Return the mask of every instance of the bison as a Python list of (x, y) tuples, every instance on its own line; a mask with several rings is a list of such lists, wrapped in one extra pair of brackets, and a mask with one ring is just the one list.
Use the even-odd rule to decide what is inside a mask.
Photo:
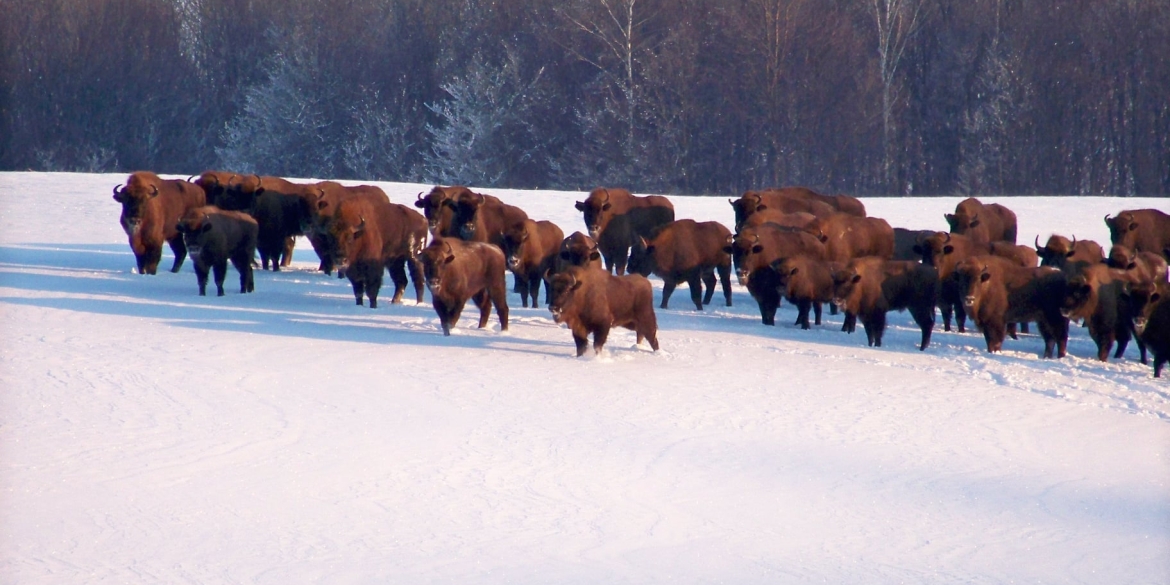
[(434, 239), (420, 254), (427, 286), (432, 295), (433, 306), (439, 318), (444, 336), (448, 336), (456, 325), (467, 300), (471, 299), (480, 310), (479, 329), (487, 326), (493, 304), (503, 332), (508, 329), (508, 310), (504, 254), (497, 246), (480, 242), (466, 242), (456, 238), (439, 238)]
[(1066, 293), (1061, 312), (1070, 319), (1083, 319), (1098, 349), (1097, 356), (1100, 361), (1107, 361), (1110, 350), (1116, 341), (1117, 347), (1114, 358), (1121, 358), (1133, 334), (1133, 318), (1128, 294), (1130, 285), (1134, 284), (1125, 271), (1114, 269), (1100, 263), (1077, 262), (1070, 267)]
[(653, 304), (653, 288), (644, 276), (634, 274), (616, 277), (605, 271), (575, 266), (551, 277), (552, 299), (548, 306), (556, 323), (568, 325), (576, 346), (576, 357), (582, 356), (588, 345), (588, 336), (592, 333), (594, 352), (600, 355), (612, 326), (620, 326), (635, 331), (638, 345), (645, 339), (654, 351), (658, 351), (657, 324)]
[(794, 324), (805, 330), (810, 329), (809, 316), (810, 308), (815, 314), (815, 324), (820, 325), (822, 317), (822, 304), (833, 301), (833, 270), (843, 267), (838, 263), (824, 262), (800, 255), (777, 259), (770, 265), (777, 274), (776, 278), (778, 293), (798, 308), (798, 316)]
[(838, 212), (838, 208), (820, 199), (820, 195), (811, 190), (801, 187), (784, 188), (759, 191), (746, 191), (738, 200), (729, 200), (735, 215), (735, 230), (740, 232), (746, 227), (748, 219), (758, 213), (769, 211), (783, 214), (806, 213), (819, 217)]
[(1062, 304), (1067, 292), (1067, 277), (1062, 271), (1049, 267), (1027, 268), (1021, 267), (1004, 258), (988, 255), (977, 255), (968, 258), (954, 267), (967, 314), (983, 332), (989, 353), (1001, 351), (1009, 322), (1037, 321), (1045, 345), (1043, 358), (1062, 357), (1066, 355), (1069, 321), (1062, 313)]
[(179, 221), (190, 209), (206, 206), (206, 195), (202, 188), (184, 180), (164, 180), (154, 173), (147, 171), (138, 171), (130, 175), (125, 186), (119, 185), (113, 188), (113, 199), (122, 205), (120, 223), (128, 237), (130, 246), (135, 256), (138, 274), (155, 275), (161, 258), (163, 242), (168, 243), (175, 257), (171, 272), (178, 273), (187, 254), (183, 238), (176, 228)]
[[(731, 231), (718, 222), (696, 222), (687, 218), (666, 224), (652, 240), (640, 237), (631, 250), (628, 267), (631, 273), (637, 273), (648, 276), (652, 273), (662, 278), (664, 284), (660, 308), (667, 309), (670, 296), (679, 282), (687, 282), (696, 310), (702, 310), (702, 305), (711, 303), (715, 290), (717, 272), (727, 306), (733, 305), (730, 279), (731, 256), (723, 249), (731, 235)], [(706, 295), (702, 296), (702, 283), (706, 284)]]
[[(555, 269), (557, 260), (564, 238), (562, 230), (552, 222), (526, 219), (503, 232), (503, 249), (509, 270), (513, 272), (521, 297), (523, 307), (527, 308), (531, 299), (533, 308), (538, 308), (538, 298), (543, 274)], [(551, 292), (546, 288), (546, 305), (551, 298)]]
[(912, 261), (897, 261), (874, 257), (853, 259), (844, 269), (833, 272), (833, 300), (842, 311), (855, 316), (861, 320), (865, 329), (869, 346), (881, 347), (885, 329), (887, 313), (891, 310), (908, 310), (921, 331), (920, 352), (928, 346), (934, 326), (934, 310), (939, 292), (939, 280), (936, 268)]
[(1108, 257), (1105, 261), (1110, 267), (1132, 273), (1134, 279), (1152, 282), (1168, 282), (1167, 260), (1160, 255), (1149, 252), (1137, 252), (1121, 244), (1112, 246)]
[(1135, 319), (1135, 328), (1140, 339), (1153, 355), (1153, 363), (1154, 377), (1160, 377), (1162, 370), (1166, 363), (1170, 361), (1170, 295), (1164, 290), (1155, 290), (1149, 294), (1148, 300), (1139, 316)]
[(1112, 244), (1120, 244), (1139, 252), (1148, 252), (1161, 255), (1170, 261), (1170, 214), (1154, 209), (1123, 210), (1115, 217), (1105, 216), (1105, 222), (1110, 231)]
[[(331, 181), (325, 181), (309, 185), (299, 193), (307, 208), (309, 215), (303, 229), (320, 260), (318, 270), (331, 275), (336, 261), (333, 255), (337, 249), (337, 244), (331, 234), (330, 223), (336, 215), (337, 206), (343, 201), (353, 199), (363, 199), (375, 205), (390, 204), (390, 199), (383, 190), (375, 186), (361, 185), (352, 187)], [(343, 272), (339, 270), (338, 277), (344, 276)]]
[(629, 251), (637, 237), (652, 238), (657, 230), (675, 219), (674, 207), (670, 200), (661, 196), (650, 196), (638, 197), (623, 189), (599, 187), (591, 191), (586, 200), (575, 202), (576, 209), (582, 212), (585, 225), (590, 236), (596, 241), (608, 271), (620, 275), (625, 273)]
[(240, 276), (240, 294), (254, 292), (252, 263), (258, 239), (258, 224), (252, 217), (242, 212), (223, 210), (213, 206), (190, 209), (174, 227), (183, 237), (188, 251), (194, 263), (200, 295), (205, 297), (209, 271), (213, 271), (218, 296), (224, 296), (224, 283), (229, 260)]
[(806, 232), (792, 230), (766, 224), (757, 228), (748, 228), (731, 237), (723, 250), (731, 255), (740, 285), (746, 287), (759, 306), (763, 325), (774, 325), (776, 312), (780, 304), (780, 297), (776, 272), (770, 266), (776, 260), (798, 255), (805, 255), (817, 260), (826, 260), (825, 246), (817, 238)]
[(402, 205), (356, 197), (338, 202), (329, 225), (329, 237), (335, 248), (330, 254), (339, 268), (350, 281), (357, 305), (363, 305), (363, 294), (370, 300), (370, 308), (376, 308), (384, 271), (388, 270), (395, 287), (391, 303), (401, 303), (407, 283), (407, 269), (414, 284), (417, 302), (423, 302), (423, 278), (418, 256), (427, 238), (426, 218), (412, 209)]
[(950, 233), (968, 235), (974, 242), (987, 243), (995, 241), (1004, 241), (1015, 243), (1017, 238), (1017, 217), (1011, 210), (999, 204), (984, 204), (975, 198), (968, 198), (958, 203), (953, 214), (943, 214), (950, 227)]
[(1070, 240), (1060, 235), (1052, 234), (1044, 246), (1040, 246), (1037, 235), (1034, 241), (1036, 252), (1040, 260), (1040, 266), (1051, 266), (1062, 269), (1068, 264), (1080, 261), (1092, 263), (1100, 263), (1104, 256), (1103, 249), (1099, 244), (1091, 240), (1078, 240), (1075, 236)]
[(892, 260), (894, 248), (894, 230), (883, 218), (859, 217), (843, 213), (834, 213), (830, 215), (819, 217), (804, 229), (818, 238), (825, 245), (827, 260), (845, 263), (856, 257), (871, 256)]
[(505, 203), (493, 196), (464, 191), (455, 198), (444, 203), (454, 210), (452, 229), (460, 239), (467, 241), (475, 241), (491, 243), (503, 249), (504, 232), (517, 224), (521, 224), (529, 218), (522, 209)]

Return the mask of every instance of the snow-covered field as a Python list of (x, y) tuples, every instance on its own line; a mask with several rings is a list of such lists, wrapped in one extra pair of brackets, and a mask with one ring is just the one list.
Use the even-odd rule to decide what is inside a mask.
[[(737, 285), (733, 307), (691, 311), (684, 286), (659, 316), (661, 352), (634, 347), (633, 332), (614, 331), (604, 356), (575, 359), (569, 332), (553, 324), (546, 309), (522, 309), (513, 293), (511, 331), (476, 330), (471, 307), (454, 336), (444, 339), (430, 304), (355, 307), (348, 283), (314, 272), (317, 260), (305, 241), (298, 242), (293, 270), (256, 274), (256, 293), (240, 295), (229, 270), (226, 298), (199, 297), (190, 261), (172, 275), (168, 248), (158, 277), (138, 276), (109, 191), (124, 175), (4, 173), (0, 186), (0, 583), (735, 583), (1170, 583), (1170, 383), (1137, 362), (1135, 346), (1120, 362), (1099, 363), (1085, 330), (1074, 326), (1068, 359), (1041, 361), (1042, 342), (1034, 335), (1007, 341), (1003, 354), (987, 355), (981, 335), (936, 332), (927, 352), (916, 351), (917, 330), (907, 314), (893, 314), (883, 349), (866, 348), (864, 332), (841, 334), (839, 315), (808, 332), (794, 328), (795, 310), (785, 302), (773, 328), (760, 325), (756, 303)], [(1108, 242), (1102, 216), (1125, 208), (1170, 207), (1167, 199), (1000, 198), (1020, 216), (1021, 243), (1055, 232)], [(958, 198), (865, 200), (870, 213), (901, 227), (941, 229)], [(484, 190), (572, 232), (583, 228), (573, 193)], [(733, 222), (727, 198), (675, 198), (677, 216)], [(412, 201), (423, 185), (381, 184), (395, 202)]]

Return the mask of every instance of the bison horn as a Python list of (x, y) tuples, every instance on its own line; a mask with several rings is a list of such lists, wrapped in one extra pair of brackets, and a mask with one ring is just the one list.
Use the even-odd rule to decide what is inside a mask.
[(452, 247), (449, 242), (444, 241), (444, 243), (447, 249), (448, 254), (450, 255), (454, 255), (454, 252)]
[(759, 205), (762, 201), (762, 197), (760, 194), (756, 193), (751, 193), (755, 200), (757, 205)]
[(121, 188), (122, 190), (123, 184), (119, 184), (113, 188), (113, 193), (115, 196), (119, 195)]
[(603, 187), (603, 191), (605, 192), (605, 198), (602, 203), (608, 203), (610, 198), (610, 193), (609, 195), (608, 189)]
[(159, 189), (158, 191), (157, 185), (152, 185), (152, 193), (151, 197), (156, 197), (159, 193)]
[(1036, 235), (1035, 238), (1034, 243), (1035, 241), (1035, 247), (1037, 250), (1041, 250), (1042, 248), (1039, 243), (1038, 240), (1038, 235)]
[(945, 232), (944, 231), (945, 235), (944, 243), (949, 243), (951, 239), (951, 235), (949, 232)]
[(423, 197), (423, 192), (420, 191), (418, 195), (417, 196), (416, 201), (422, 201)]
[(1073, 234), (1072, 241), (1070, 245), (1070, 248), (1075, 248), (1077, 241), (1075, 234)]
[(193, 175), (188, 177), (187, 182), (194, 182), (193, 179), (198, 175)]
[(1104, 220), (1108, 225), (1111, 221), (1111, 214), (1106, 214), (1104, 217)]

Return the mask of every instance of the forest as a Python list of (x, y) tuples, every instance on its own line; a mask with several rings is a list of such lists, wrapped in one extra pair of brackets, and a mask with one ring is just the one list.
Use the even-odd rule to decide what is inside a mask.
[(0, 170), (118, 172), (142, 169), (189, 175), (211, 168), (269, 175), (576, 190), (611, 184), (642, 192), (733, 196), (752, 188), (801, 184), (828, 193), (881, 196), (1004, 194), (1170, 196), (1170, 2), (1163, 0), (280, 0), (0, 0)]

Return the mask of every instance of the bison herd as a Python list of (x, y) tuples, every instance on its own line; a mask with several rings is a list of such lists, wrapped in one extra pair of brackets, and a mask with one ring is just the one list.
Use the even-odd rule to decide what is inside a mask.
[(917, 231), (894, 227), (882, 219), (868, 216), (863, 202), (847, 195), (827, 196), (799, 187), (750, 191), (734, 201), (735, 233), (720, 223), (677, 219), (669, 198), (634, 195), (623, 189), (598, 187), (576, 204), (587, 230), (566, 236), (555, 223), (530, 218), (524, 210), (463, 186), (435, 187), (408, 205), (393, 203), (378, 186), (346, 186), (331, 181), (303, 184), (272, 177), (209, 171), (188, 180), (168, 180), (140, 170), (112, 191), (140, 274), (155, 274), (164, 242), (172, 248), (176, 273), (190, 254), (202, 296), (211, 273), (221, 297), (228, 261), (239, 271), (241, 293), (252, 293), (254, 256), (265, 271), (288, 266), (295, 236), (306, 236), (320, 260), (319, 270), (349, 278), (357, 304), (375, 308), (386, 271), (394, 283), (393, 303), (401, 302), (410, 283), (420, 304), (425, 284), (445, 335), (449, 334), (469, 299), (480, 309), (479, 328), (487, 326), (493, 306), (503, 331), (508, 329), (507, 270), (524, 306), (538, 307), (540, 288), (555, 322), (568, 325), (580, 357), (592, 334), (594, 351), (600, 352), (613, 325), (627, 328), (657, 351), (657, 326), (649, 274), (663, 279), (662, 309), (679, 283), (686, 283), (696, 311), (712, 301), (718, 281), (727, 305), (731, 306), (731, 271), (758, 304), (762, 323), (773, 326), (782, 298), (799, 309), (795, 324), (806, 330), (821, 323), (823, 304), (844, 313), (843, 331), (852, 333), (860, 319), (870, 346), (881, 346), (889, 310), (908, 310), (921, 331), (920, 351), (929, 346), (938, 306), (945, 330), (965, 331), (968, 318), (982, 333), (990, 353), (1034, 323), (1044, 340), (1044, 358), (1065, 357), (1070, 321), (1083, 322), (1098, 348), (1098, 359), (1119, 358), (1133, 339), (1144, 364), (1152, 352), (1156, 378), (1170, 358), (1170, 308), (1167, 260), (1170, 256), (1170, 215), (1154, 209), (1128, 210), (1104, 217), (1112, 239), (1108, 253), (1099, 243), (1053, 234), (1044, 245), (1016, 245), (1017, 219), (1009, 208), (968, 197), (946, 215), (949, 231)]

